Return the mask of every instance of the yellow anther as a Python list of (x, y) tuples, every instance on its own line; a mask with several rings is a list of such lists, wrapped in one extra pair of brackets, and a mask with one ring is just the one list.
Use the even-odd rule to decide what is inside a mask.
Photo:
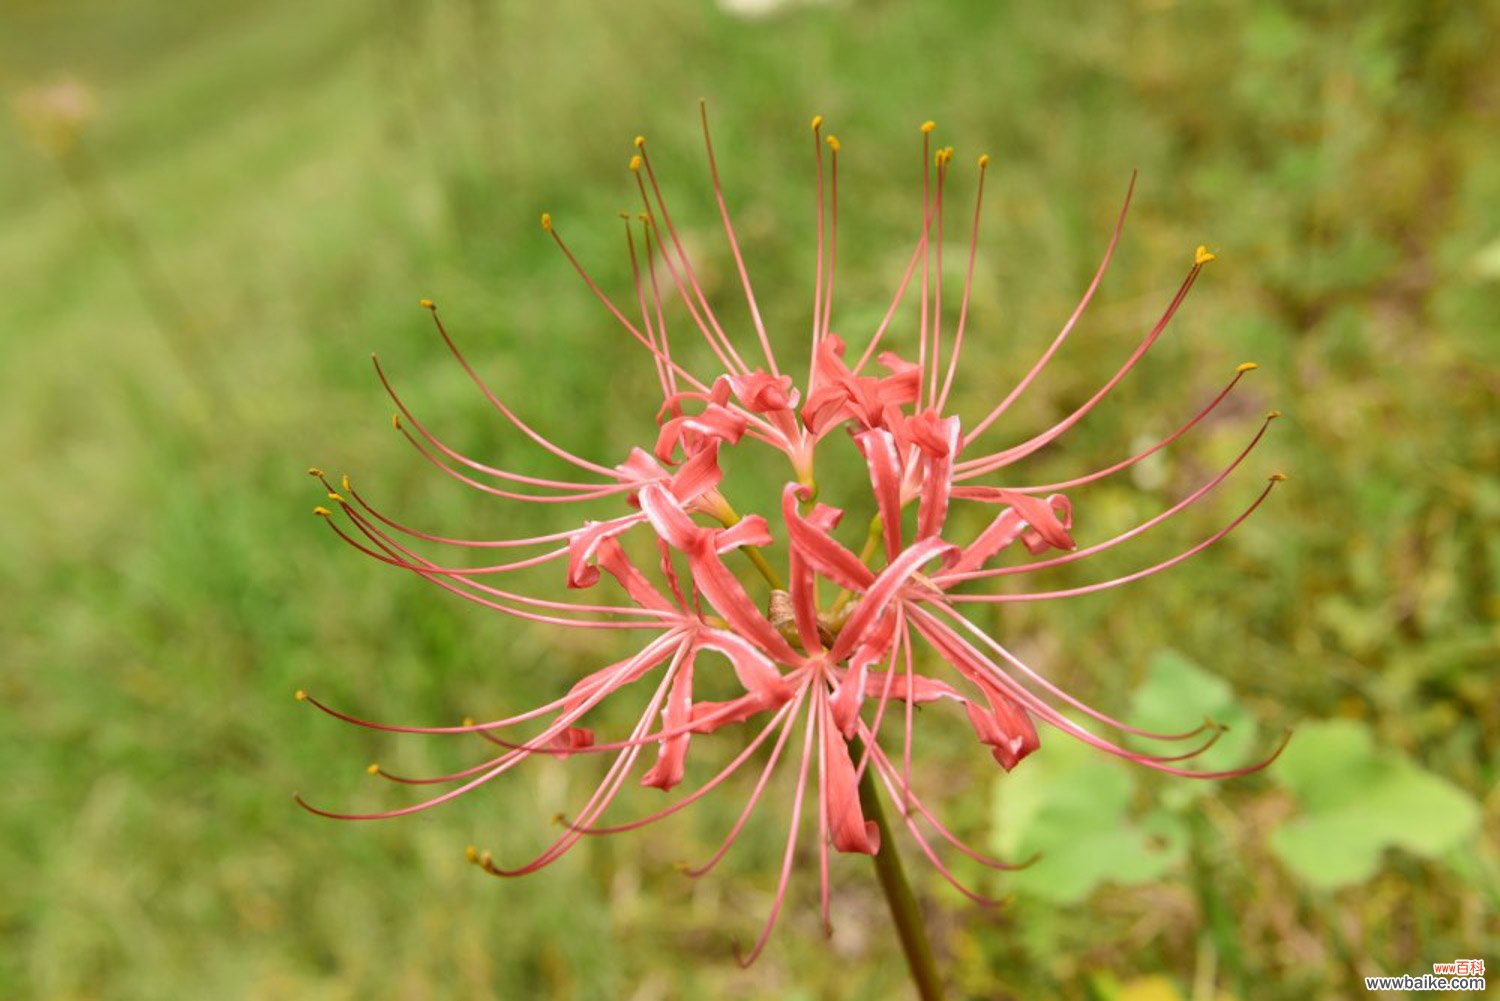
[(628, 222), (631, 217), (631, 213), (626, 210), (622, 210), (617, 213), (617, 215)]
[(811, 128), (814, 132), (818, 131), (823, 123), (823, 116), (819, 115), (814, 115), (811, 120)]
[(303, 690), (299, 689), (295, 693), (295, 697), (297, 701), (306, 701), (308, 697), (307, 693)]
[(978, 166), (982, 169), (986, 169), (990, 162), (990, 158), (989, 154), (982, 154), (978, 159)]
[(435, 309), (435, 304), (433, 300), (429, 298), (424, 298), (419, 301), (419, 306), (430, 311)]
[(920, 127), (921, 132), (925, 134), (930, 134), (935, 129), (936, 125), (934, 121), (928, 120), (923, 123)]
[(477, 864), (479, 860), (479, 851), (473, 844), (466, 846), (465, 853), (467, 860), (471, 863)]
[(340, 494), (330, 491), (327, 496), (329, 500), (339, 503), (343, 503), (343, 498)]
[(1282, 416), (1281, 411), (1272, 409), (1266, 413), (1265, 418), (1268, 421), (1277, 419)]
[(1216, 259), (1216, 255), (1208, 251), (1207, 247), (1203, 245), (1199, 245), (1196, 249), (1195, 254), (1195, 264), (1201, 266)]
[(367, 774), (374, 776), (380, 774), (381, 769), (378, 762), (373, 762), (368, 765), (366, 770)]
[(392, 427), (398, 431), (402, 429), (402, 425), (399, 413), (393, 413), (392, 418)]
[(939, 168), (941, 168), (946, 164), (945, 151), (946, 150), (940, 149), (934, 154), (934, 165)]
[(839, 152), (841, 148), (840, 140), (834, 135), (829, 135), (827, 138), (827, 143), (831, 150), (835, 153)]
[(331, 510), (323, 506), (317, 506), (313, 509), (313, 513), (317, 516), (322, 517), (330, 517), (332, 514)]
[(637, 149), (643, 148), (645, 143), (645, 137), (641, 135), (637, 135), (632, 142)]
[(551, 232), (553, 227), (552, 220), (550, 213), (544, 212), (540, 216), (540, 221), (542, 229), (547, 232)]
[(637, 154), (633, 155), (629, 163), (629, 169), (633, 172), (639, 172), (643, 164), (643, 159), (641, 155)]
[(648, 212), (642, 212), (638, 214), (642, 223), (649, 225), (652, 221), (651, 216)]
[(1282, 482), (1287, 480), (1287, 474), (1279, 472), (1271, 475), (1268, 479), (1272, 482)]
[(1260, 367), (1258, 363), (1250, 362), (1245, 362), (1237, 366), (1236, 372), (1240, 374), (1255, 370)]
[(480, 855), (478, 863), (483, 868), (488, 871), (493, 869), (492, 853), (488, 850), (484, 850)]
[(352, 489), (349, 476), (345, 473), (341, 478), (342, 488), (346, 491), (352, 491)]
[(471, 716), (465, 716), (462, 721), (461, 725), (465, 727), (473, 727), (475, 724), (475, 719)]
[(559, 813), (554, 813), (551, 819), (552, 823), (558, 826), (566, 827), (568, 824), (565, 814), (558, 812)]
[(307, 471), (307, 475), (317, 478), (321, 478), (324, 474), (323, 470), (317, 467), (309, 467)]

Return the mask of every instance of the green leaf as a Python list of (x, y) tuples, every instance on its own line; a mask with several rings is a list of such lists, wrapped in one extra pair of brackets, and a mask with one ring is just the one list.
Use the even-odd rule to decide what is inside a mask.
[(1304, 725), (1271, 770), (1274, 777), (1289, 788), (1302, 807), (1301, 815), (1274, 831), (1270, 846), (1284, 864), (1312, 887), (1329, 889), (1364, 881), (1377, 871), (1385, 848), (1399, 847), (1425, 857), (1437, 858), (1473, 836), (1479, 821), (1479, 807), (1466, 792), (1445, 779), (1423, 769), (1398, 752), (1376, 748), (1371, 732), (1362, 722), (1337, 720)]
[(1009, 877), (1016, 891), (1059, 903), (1080, 901), (1105, 882), (1140, 883), (1158, 878), (1182, 858), (1186, 836), (1179, 821), (1165, 813), (1152, 814), (1137, 824), (1127, 816), (1135, 782), (1126, 765), (1076, 741), (1061, 737), (1048, 741), (1043, 750), (997, 781), (994, 844), (1002, 856), (1018, 861), (1041, 852), (1037, 863)]
[[(1168, 733), (1188, 731), (1208, 719), (1226, 728), (1216, 743), (1203, 754), (1184, 765), (1205, 770), (1223, 770), (1246, 764), (1257, 752), (1254, 719), (1235, 703), (1233, 689), (1227, 682), (1170, 649), (1157, 654), (1150, 663), (1145, 680), (1135, 692), (1127, 722), (1145, 729)], [(1213, 791), (1214, 783), (1184, 779), (1168, 784), (1163, 800), (1181, 809), (1198, 797)], [(1131, 746), (1157, 754), (1174, 745), (1158, 741), (1131, 739)]]

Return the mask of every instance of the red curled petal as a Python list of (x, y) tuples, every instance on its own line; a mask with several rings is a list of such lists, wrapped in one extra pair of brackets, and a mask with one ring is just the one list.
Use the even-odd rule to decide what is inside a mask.
[(824, 765), (826, 769), (826, 798), (823, 804), (833, 847), (841, 852), (875, 855), (880, 849), (880, 836), (876, 823), (865, 819), (860, 806), (854, 767), (845, 741), (826, 719), (822, 727)]
[(718, 441), (709, 441), (693, 453), (671, 477), (670, 490), (677, 499), (685, 504), (692, 502), (719, 485), (722, 479), (722, 472), (718, 464), (719, 446)]
[(611, 574), (620, 584), (634, 602), (642, 607), (670, 612), (679, 611), (641, 572), (628, 556), (615, 538), (609, 537), (600, 541), (597, 551), (597, 565)]
[(790, 699), (794, 693), (794, 687), (762, 652), (738, 635), (721, 630), (704, 629), (699, 632), (696, 641), (696, 648), (715, 650), (728, 658), (738, 681), (750, 696), (759, 700), (764, 708), (776, 707)]
[(868, 588), (862, 601), (844, 625), (829, 655), (833, 662), (842, 660), (868, 639), (866, 632), (871, 629), (920, 567), (934, 558), (958, 553), (958, 548), (940, 539), (933, 538), (920, 541), (899, 555)]
[[(658, 761), (641, 777), (640, 785), (668, 790), (681, 781), (685, 773), (685, 759), (691, 737), (691, 733), (685, 731), (661, 741)], [(687, 726), (692, 718), (693, 653), (688, 653), (675, 676), (663, 715), (664, 729), (675, 731)]]
[(791, 546), (819, 572), (842, 587), (862, 593), (872, 584), (876, 576), (856, 555), (833, 539), (828, 529), (821, 528), (799, 514), (797, 504), (799, 499), (810, 495), (809, 491), (795, 483), (788, 483), (783, 490), (782, 511)]
[(890, 431), (880, 428), (860, 432), (854, 436), (855, 444), (866, 460), (872, 487), (879, 508), (887, 557), (891, 558), (902, 549), (901, 530), (901, 490), (902, 466), (895, 439)]
[(593, 586), (600, 578), (599, 570), (592, 565), (596, 552), (605, 539), (621, 534), (640, 522), (642, 516), (634, 515), (605, 522), (586, 522), (583, 528), (569, 538), (569, 553), (566, 583), (568, 587), (581, 589)]
[(720, 554), (745, 546), (768, 546), (774, 541), (765, 518), (757, 514), (746, 516), (729, 528), (716, 533), (715, 550)]
[(919, 539), (940, 535), (946, 521), (952, 487), (952, 468), (960, 446), (960, 421), (955, 417), (932, 421), (912, 421), (913, 440), (927, 456), (922, 492), (920, 496), (917, 533)]
[[(913, 703), (920, 704), (945, 699), (963, 703), (967, 701), (956, 689), (944, 682), (919, 674), (913, 674), (911, 680)], [(865, 693), (867, 697), (878, 697), (886, 693), (887, 677), (886, 672), (869, 672), (865, 678)], [(891, 684), (889, 698), (905, 701), (907, 695), (907, 681), (904, 674)]]
[(574, 752), (591, 747), (595, 744), (595, 736), (592, 729), (579, 727), (569, 727), (553, 736), (547, 743), (547, 750), (559, 759), (564, 759)]

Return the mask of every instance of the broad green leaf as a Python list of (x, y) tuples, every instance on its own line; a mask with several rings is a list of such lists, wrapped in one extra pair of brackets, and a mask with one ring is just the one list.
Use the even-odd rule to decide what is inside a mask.
[(1396, 846), (1426, 857), (1438, 857), (1465, 841), (1477, 830), (1479, 807), (1464, 790), (1420, 767), (1396, 751), (1376, 748), (1371, 732), (1362, 722), (1337, 720), (1304, 725), (1272, 769), (1273, 776), (1289, 788), (1301, 805), (1301, 814), (1273, 832), (1270, 846), (1285, 865), (1314, 888), (1329, 889), (1361, 881), (1375, 874), (1385, 849)]
[[(1158, 653), (1150, 663), (1145, 680), (1135, 692), (1127, 722), (1144, 729), (1167, 733), (1189, 731), (1207, 719), (1228, 728), (1208, 751), (1184, 765), (1206, 770), (1223, 770), (1246, 764), (1258, 753), (1253, 717), (1235, 703), (1233, 688), (1228, 683), (1172, 650)], [(1168, 784), (1163, 798), (1169, 805), (1180, 808), (1213, 789), (1213, 783), (1189, 780)], [(1202, 737), (1179, 743), (1131, 738), (1132, 747), (1154, 753), (1173, 753), (1175, 748), (1185, 749)]]
[(1136, 824), (1127, 816), (1135, 780), (1124, 764), (1071, 739), (1053, 739), (1012, 773), (997, 780), (994, 844), (1002, 856), (1019, 861), (1040, 852), (1040, 857), (1033, 865), (1010, 876), (1014, 889), (1058, 903), (1080, 901), (1104, 882), (1141, 883), (1160, 877), (1182, 857), (1186, 836), (1178, 821), (1166, 813), (1155, 813)]

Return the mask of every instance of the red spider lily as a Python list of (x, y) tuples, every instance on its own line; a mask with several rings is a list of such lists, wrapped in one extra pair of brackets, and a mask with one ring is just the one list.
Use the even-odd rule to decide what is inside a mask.
[[(447, 788), (410, 805), (372, 814), (315, 813), (347, 819), (387, 818), (425, 810), (481, 786), (537, 754), (606, 754), (613, 760), (602, 781), (553, 843), (532, 860), (508, 869), (471, 848), (471, 857), (494, 875), (514, 876), (542, 869), (584, 837), (636, 829), (679, 811), (716, 789), (754, 759), (760, 768), (738, 818), (698, 876), (722, 860), (759, 804), (799, 725), (802, 737), (785, 851), (771, 913), (745, 963), (762, 951), (785, 899), (809, 784), (815, 783), (822, 912), (828, 918), (829, 851), (876, 854), (881, 834), (860, 803), (859, 785), (869, 771), (895, 803), (914, 842), (948, 882), (979, 902), (938, 853), (938, 841), (993, 869), (1012, 867), (971, 848), (940, 821), (911, 785), (914, 708), (924, 703), (954, 702), (1002, 769), (1011, 770), (1040, 746), (1039, 723), (1124, 759), (1175, 775), (1214, 779), (1254, 772), (1276, 756), (1230, 771), (1197, 771), (1184, 764), (1215, 741), (1220, 729), (1210, 722), (1181, 733), (1151, 733), (1110, 717), (1056, 687), (963, 615), (964, 604), (1055, 600), (1109, 589), (1167, 569), (1225, 537), (1265, 500), (1279, 474), (1233, 520), (1177, 556), (1124, 576), (1064, 590), (975, 594), (963, 589), (972, 582), (1066, 565), (1122, 544), (1194, 504), (1228, 478), (1264, 436), (1273, 411), (1228, 466), (1165, 510), (1116, 536), (1077, 547), (1069, 491), (1119, 473), (1178, 440), (1220, 405), (1254, 364), (1241, 365), (1225, 388), (1163, 441), (1115, 464), (1059, 483), (999, 486), (987, 479), (1056, 440), (1094, 408), (1161, 336), (1212, 255), (1201, 246), (1175, 297), (1118, 370), (1091, 398), (1048, 430), (1006, 448), (982, 446), (979, 441), (1052, 359), (1097, 291), (1119, 241), (1134, 181), (1092, 282), (1056, 338), (1015, 388), (969, 428), (946, 408), (965, 336), (987, 157), (981, 157), (965, 278), (951, 338), (945, 338), (941, 275), (944, 189), (954, 154), (930, 148), (931, 122), (922, 126), (922, 186), (916, 243), (888, 309), (852, 365), (831, 323), (837, 244), (838, 141), (815, 120), (817, 246), (808, 373), (801, 392), (773, 352), (719, 181), (705, 114), (704, 135), (717, 204), (761, 355), (748, 361), (724, 329), (675, 228), (643, 139), (630, 163), (644, 211), (625, 222), (634, 302), (621, 306), (590, 277), (547, 214), (541, 224), (604, 307), (650, 356), (662, 394), (657, 440), (614, 466), (591, 462), (556, 445), (509, 409), (469, 365), (428, 300), (439, 336), (497, 410), (517, 431), (577, 471), (577, 479), (542, 478), (496, 468), (451, 450), (410, 412), (376, 361), (378, 375), (397, 406), (396, 426), (426, 459), (465, 484), (505, 499), (556, 505), (619, 497), (624, 512), (537, 537), (489, 541), (435, 535), (398, 523), (371, 504), (344, 479), (340, 491), (314, 470), (347, 520), (316, 510), (348, 545), (473, 601), (520, 618), (578, 628), (646, 631), (650, 637), (636, 653), (589, 674), (552, 702), (502, 719), (441, 727), (399, 726), (357, 719), (297, 693), (331, 715), (369, 728), (404, 733), (480, 735), (497, 749), (486, 759), (453, 774), (411, 779), (371, 768), (396, 783)], [(855, 553), (834, 538), (843, 511), (815, 501), (816, 448), (837, 428), (846, 428), (866, 463), (876, 512), (863, 553)], [(637, 781), (667, 792), (684, 781), (693, 738), (751, 722), (757, 729), (747, 746), (713, 776), (648, 817), (608, 824), (603, 817), (646, 751), (656, 755)], [(782, 451), (791, 463), (776, 527), (760, 513), (741, 517), (726, 497), (718, 456), (748, 440)], [(539, 598), (493, 585), (499, 574), (556, 561), (568, 588), (589, 590), (608, 574), (623, 595), (597, 603)], [(596, 707), (646, 677), (654, 684), (636, 726), (625, 736), (601, 742), (587, 722)], [(710, 376), (681, 364), (668, 335), (666, 302), (675, 296), (721, 369)], [(538, 554), (490, 565), (449, 566), (417, 551), (425, 542), (468, 549), (518, 549)], [(916, 363), (881, 349), (900, 304), (914, 290), (918, 300)], [(961, 500), (995, 511), (978, 533), (958, 540), (949, 529), (949, 509)], [(722, 669), (725, 662), (741, 695), (718, 702), (695, 698), (695, 677)], [(1201, 738), (1185, 753), (1149, 753), (1129, 748), (1113, 733), (1166, 743)], [(760, 597), (725, 562), (732, 550), (746, 554), (766, 580)], [(659, 558), (642, 564), (620, 542), (628, 533), (653, 537)], [(919, 646), (953, 672), (945, 681), (916, 671)], [(784, 578), (761, 550), (779, 538), (789, 549)], [(999, 564), (1018, 544), (1040, 560)], [(840, 589), (835, 601), (819, 604), (818, 580)], [(898, 715), (901, 751), (892, 746), (886, 717)], [(902, 512), (916, 504), (915, 533), (906, 536)], [(542, 726), (528, 737), (504, 736), (528, 722)]]

